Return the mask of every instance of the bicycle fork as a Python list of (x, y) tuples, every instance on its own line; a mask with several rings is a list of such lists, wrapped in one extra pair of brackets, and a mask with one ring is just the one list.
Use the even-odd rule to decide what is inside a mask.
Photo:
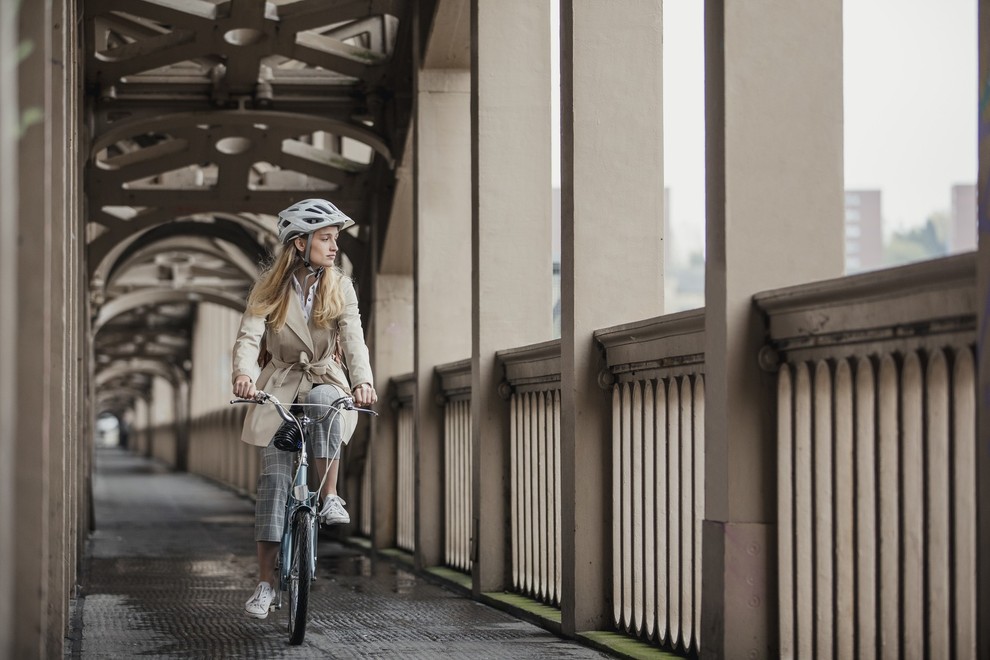
[(307, 463), (302, 463), (302, 469), (298, 470), (286, 505), (286, 511), (283, 527), (283, 532), (278, 559), (277, 572), (280, 582), (274, 603), (275, 609), (281, 609), (283, 592), (287, 590), (292, 576), (289, 573), (296, 544), (298, 540), (293, 533), (293, 522), (301, 511), (307, 511), (309, 515), (310, 534), (308, 536), (313, 544), (313, 548), (303, 549), (314, 581), (316, 573), (316, 562), (315, 549), (317, 529), (317, 494), (309, 492), (305, 468)]

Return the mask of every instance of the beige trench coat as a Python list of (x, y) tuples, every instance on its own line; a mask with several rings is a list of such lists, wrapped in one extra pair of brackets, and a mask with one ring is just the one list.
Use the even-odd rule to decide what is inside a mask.
[[(356, 293), (350, 278), (341, 278), (345, 305), (344, 312), (337, 320), (336, 326), (328, 329), (319, 328), (311, 321), (307, 324), (299, 297), (292, 294), (285, 325), (279, 332), (266, 331), (265, 318), (245, 313), (242, 317), (232, 356), (232, 383), (239, 375), (248, 375), (258, 388), (276, 397), (280, 402), (288, 404), (317, 384), (331, 383), (350, 393), (350, 383), (373, 385), (373, 378), (359, 314)], [(267, 446), (282, 420), (271, 405), (250, 406), (242, 429), (241, 440), (251, 445)], [(333, 358), (338, 327), (340, 333), (342, 350), (350, 377)], [(267, 352), (272, 357), (264, 369), (260, 369), (258, 361), (262, 337), (266, 339)], [(356, 417), (357, 413), (352, 411), (344, 414)], [(353, 428), (354, 420), (347, 420)]]

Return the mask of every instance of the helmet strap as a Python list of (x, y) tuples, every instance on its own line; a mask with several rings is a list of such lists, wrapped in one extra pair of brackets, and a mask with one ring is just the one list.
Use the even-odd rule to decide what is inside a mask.
[(301, 251), (300, 256), (304, 264), (313, 274), (314, 270), (310, 264), (309, 255), (311, 250), (312, 240), (313, 233), (307, 234), (305, 250)]
[(309, 257), (311, 249), (313, 237), (313, 233), (312, 232), (307, 235), (305, 250), (299, 254), (305, 266), (311, 275), (315, 277), (319, 275), (324, 269), (322, 267), (318, 268), (314, 268), (310, 262)]

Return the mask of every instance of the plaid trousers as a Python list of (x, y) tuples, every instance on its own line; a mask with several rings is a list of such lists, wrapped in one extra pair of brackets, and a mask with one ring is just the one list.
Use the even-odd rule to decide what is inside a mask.
[[(261, 449), (261, 470), (257, 485), (255, 541), (281, 542), (286, 504), (294, 474), (295, 452), (279, 450), (272, 443)], [(342, 437), (341, 431), (342, 421), (338, 415), (333, 414), (317, 425), (310, 427), (307, 440), (307, 452), (311, 458), (338, 458)], [(330, 404), (337, 398), (337, 390), (331, 386), (318, 386), (312, 389), (306, 397), (306, 403)], [(315, 462), (310, 462), (309, 470), (314, 474)]]

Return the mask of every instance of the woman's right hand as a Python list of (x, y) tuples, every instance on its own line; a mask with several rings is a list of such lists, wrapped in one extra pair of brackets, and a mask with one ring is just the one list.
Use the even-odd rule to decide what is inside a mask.
[(247, 399), (253, 398), (255, 396), (256, 390), (252, 379), (248, 376), (243, 374), (236, 377), (234, 381), (233, 390), (234, 395), (240, 398)]

